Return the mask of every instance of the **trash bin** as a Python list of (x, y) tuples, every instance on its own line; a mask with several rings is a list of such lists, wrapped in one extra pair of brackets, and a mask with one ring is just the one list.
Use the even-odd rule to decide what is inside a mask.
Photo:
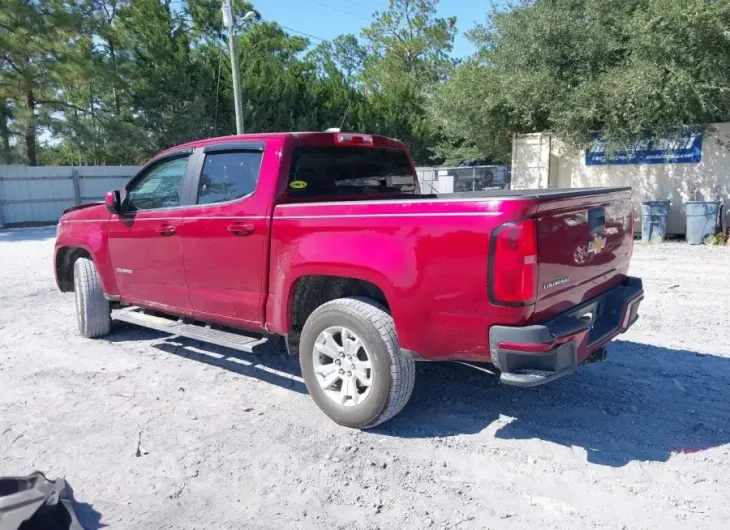
[(659, 242), (664, 241), (666, 234), (666, 230), (670, 208), (670, 200), (662, 201), (648, 201), (642, 202), (642, 242), (655, 241)]
[(689, 244), (701, 244), (705, 242), (707, 238), (715, 233), (720, 222), (723, 203), (720, 201), (685, 201), (686, 217), (686, 239)]

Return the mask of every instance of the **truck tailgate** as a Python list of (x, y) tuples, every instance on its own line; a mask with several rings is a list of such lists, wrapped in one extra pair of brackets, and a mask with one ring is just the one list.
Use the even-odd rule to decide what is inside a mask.
[(537, 210), (538, 278), (536, 303), (533, 318), (535, 322), (543, 321), (599, 294), (622, 281), (626, 276), (633, 243), (633, 227), (631, 189), (615, 189), (583, 196), (548, 197), (541, 198)]

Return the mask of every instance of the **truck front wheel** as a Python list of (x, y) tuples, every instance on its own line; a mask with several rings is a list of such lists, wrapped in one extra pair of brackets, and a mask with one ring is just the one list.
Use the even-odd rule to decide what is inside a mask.
[(74, 287), (76, 302), (77, 319), (80, 332), (84, 337), (91, 338), (100, 337), (109, 333), (111, 324), (110, 311), (110, 305), (104, 296), (99, 277), (93, 261), (87, 258), (78, 258), (74, 265)]
[(339, 424), (355, 428), (370, 428), (388, 420), (401, 411), (411, 396), (415, 379), (414, 359), (401, 353), (392, 317), (380, 306), (370, 299), (353, 297), (333, 300), (317, 308), (307, 320), (301, 334), (299, 352), (302, 374), (309, 392), (319, 407), (332, 419)]

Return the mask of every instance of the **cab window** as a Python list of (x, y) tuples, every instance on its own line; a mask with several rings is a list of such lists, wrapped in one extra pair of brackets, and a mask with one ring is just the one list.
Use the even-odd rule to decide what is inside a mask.
[(292, 163), (289, 174), (289, 187), (288, 192), (291, 197), (313, 197), (367, 194), (414, 194), (416, 190), (416, 179), (405, 151), (393, 149), (353, 147), (301, 147), (294, 150)]
[(176, 207), (181, 205), (181, 192), (188, 161), (188, 156), (163, 161), (153, 166), (141, 177), (135, 180), (128, 188), (124, 207), (125, 211), (137, 211)]
[(263, 153), (259, 151), (232, 151), (234, 152), (213, 153), (206, 155), (199, 184), (198, 195), (198, 204), (211, 204), (231, 201), (243, 198), (254, 193), (258, 182), (262, 157)]

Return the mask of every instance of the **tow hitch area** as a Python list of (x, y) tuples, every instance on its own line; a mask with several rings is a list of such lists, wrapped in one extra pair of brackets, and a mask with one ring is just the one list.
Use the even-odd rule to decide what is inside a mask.
[(607, 347), (601, 347), (592, 353), (584, 362), (587, 363), (592, 363), (604, 361), (608, 357)]
[(626, 331), (638, 318), (638, 307), (643, 298), (642, 280), (628, 277), (622, 284), (581, 305), (546, 322), (522, 327), (494, 326), (490, 329), (490, 346), (493, 364), (501, 371), (500, 380), (506, 384), (524, 387), (538, 386), (574, 373), (581, 364), (602, 361), (607, 357), (606, 344), (617, 335)]
[[(535, 370), (525, 369), (510, 373), (500, 373), (500, 379), (502, 383), (514, 386), (529, 387), (538, 386), (552, 381), (567, 375), (573, 374), (576, 370), (576, 366), (571, 366), (567, 368), (559, 371)], [(607, 359), (607, 349), (604, 347), (599, 348), (583, 361), (584, 364), (599, 362)]]

